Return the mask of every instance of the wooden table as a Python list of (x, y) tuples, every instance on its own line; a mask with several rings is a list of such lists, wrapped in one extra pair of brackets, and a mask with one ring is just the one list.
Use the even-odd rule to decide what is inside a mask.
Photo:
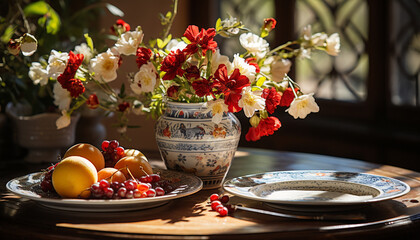
[[(174, 200), (164, 206), (140, 211), (113, 213), (87, 213), (63, 211), (46, 208), (32, 201), (19, 198), (7, 192), (5, 188), (6, 182), (15, 177), (38, 171), (45, 166), (27, 164), (20, 161), (0, 161), (1, 194), (0, 207), (1, 218), (0, 223), (0, 236), (4, 239), (114, 239), (118, 238), (129, 239), (284, 239), (420, 239), (420, 173), (387, 165), (379, 165), (353, 160), (309, 154), (250, 149), (239, 149), (234, 160), (227, 179), (249, 174), (278, 170), (304, 170), (309, 169), (363, 172), (396, 178), (409, 184), (412, 190), (405, 196), (356, 209), (351, 211), (366, 214), (367, 219), (362, 221), (325, 221), (288, 219), (241, 211), (235, 212), (233, 216), (220, 217), (206, 205), (207, 198), (213, 193), (221, 193), (223, 189), (203, 190), (190, 196)], [(263, 203), (233, 196), (230, 202), (241, 203), (245, 206), (269, 210), (273, 210)], [(153, 164), (162, 165), (159, 160)]]

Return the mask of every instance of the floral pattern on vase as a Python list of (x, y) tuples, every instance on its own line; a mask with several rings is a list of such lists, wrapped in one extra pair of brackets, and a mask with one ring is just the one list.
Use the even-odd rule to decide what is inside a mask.
[(221, 185), (229, 169), (237, 148), (241, 132), (241, 128), (239, 120), (231, 113), (225, 113), (220, 123), (216, 124), (212, 121), (211, 113), (203, 113), (205, 109), (204, 103), (184, 103), (168, 102), (165, 112), (157, 121), (155, 130), (157, 143), (163, 160), (168, 169), (176, 170), (194, 174), (203, 180), (204, 189), (217, 188)]

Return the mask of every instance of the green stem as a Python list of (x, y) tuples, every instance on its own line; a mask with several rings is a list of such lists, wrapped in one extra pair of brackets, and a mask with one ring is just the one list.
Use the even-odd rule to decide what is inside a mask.
[(294, 44), (298, 44), (300, 42), (296, 41), (290, 41), (277, 47), (270, 51), (267, 55), (268, 56), (282, 49)]
[(165, 30), (164, 29), (163, 39), (166, 39), (169, 34), (171, 28), (175, 17), (177, 15), (178, 1), (179, 0), (174, 0), (174, 4), (172, 17), (171, 18)]

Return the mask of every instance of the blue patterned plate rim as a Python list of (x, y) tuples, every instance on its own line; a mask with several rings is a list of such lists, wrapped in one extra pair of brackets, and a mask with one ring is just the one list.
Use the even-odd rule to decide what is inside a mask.
[[(224, 190), (234, 195), (245, 198), (259, 201), (272, 203), (294, 205), (350, 205), (371, 203), (388, 200), (402, 196), (406, 194), (410, 191), (409, 185), (399, 180), (394, 178), (370, 174), (366, 173), (348, 172), (328, 170), (295, 170), (293, 171), (277, 171), (253, 174), (238, 177), (225, 181), (223, 185)], [(337, 201), (307, 200), (309, 201), (274, 199), (261, 197), (251, 192), (258, 186), (281, 182), (306, 181), (304, 180), (319, 181), (335, 181), (363, 185), (373, 188), (378, 189), (380, 193), (372, 198), (349, 201)]]
[[(122, 210), (126, 209), (135, 208), (143, 204), (153, 206), (161, 202), (162, 204), (171, 200), (191, 195), (201, 190), (203, 186), (202, 180), (194, 175), (176, 171), (160, 169), (152, 169), (156, 172), (160, 172), (162, 178), (178, 178), (180, 181), (176, 183), (177, 188), (173, 191), (163, 196), (152, 197), (148, 198), (128, 199), (64, 199), (54, 195), (48, 195), (42, 192), (39, 186), (42, 178), (42, 172), (38, 172), (15, 178), (9, 181), (6, 185), (7, 189), (14, 194), (23, 198), (30, 199), (47, 206), (63, 206), (63, 208), (71, 209), (72, 205), (77, 210), (81, 208), (100, 210), (107, 211), (107, 209), (117, 207)], [(113, 209), (114, 212), (117, 209)]]

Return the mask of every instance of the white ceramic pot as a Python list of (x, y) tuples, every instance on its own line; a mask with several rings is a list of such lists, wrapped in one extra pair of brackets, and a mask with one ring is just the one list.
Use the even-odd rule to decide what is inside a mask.
[(31, 110), (27, 106), (8, 104), (5, 112), (12, 121), (15, 141), (20, 146), (28, 149), (28, 153), (24, 159), (25, 161), (34, 163), (53, 162), (57, 162), (61, 154), (61, 150), (73, 145), (75, 141), (75, 133), (77, 122), (80, 116), (79, 114), (75, 115), (71, 117), (71, 123), (67, 128), (57, 129), (56, 124), (56, 120), (62, 115), (55, 113), (45, 113), (29, 116), (25, 115)]
[(186, 103), (168, 102), (164, 114), (158, 119), (155, 129), (157, 143), (161, 156), (164, 161), (167, 168), (194, 174), (202, 179), (203, 183), (204, 189), (208, 189), (220, 187), (230, 167), (237, 148), (241, 132), (241, 126), (239, 121), (231, 112), (224, 115), (222, 120), (218, 125), (212, 122), (211, 113), (206, 114), (202, 113), (205, 109), (203, 103)]

